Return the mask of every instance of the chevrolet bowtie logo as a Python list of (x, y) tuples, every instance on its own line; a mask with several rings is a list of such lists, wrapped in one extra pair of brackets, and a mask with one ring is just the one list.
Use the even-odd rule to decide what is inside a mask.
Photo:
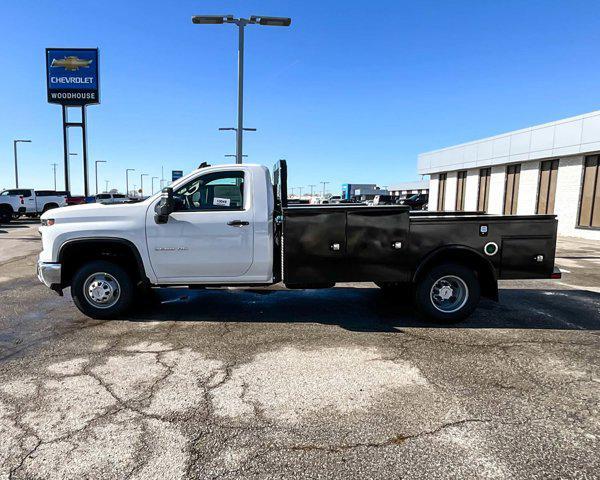
[(62, 67), (69, 71), (76, 71), (80, 68), (88, 68), (93, 60), (91, 59), (89, 60), (81, 59), (76, 56), (68, 56), (61, 59), (53, 59), (50, 67)]

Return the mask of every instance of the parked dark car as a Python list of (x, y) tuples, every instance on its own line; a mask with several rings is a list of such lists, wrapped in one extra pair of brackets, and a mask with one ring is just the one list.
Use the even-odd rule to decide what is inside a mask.
[(420, 193), (422, 194), (415, 194), (399, 202), (400, 205), (404, 205), (409, 206), (411, 210), (423, 210), (428, 203), (428, 199), (429, 195)]

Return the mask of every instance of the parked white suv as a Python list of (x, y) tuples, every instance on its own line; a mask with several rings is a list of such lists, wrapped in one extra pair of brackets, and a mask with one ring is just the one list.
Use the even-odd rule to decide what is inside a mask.
[(124, 194), (114, 193), (102, 193), (96, 195), (96, 203), (109, 204), (118, 204), (130, 202), (128, 196)]

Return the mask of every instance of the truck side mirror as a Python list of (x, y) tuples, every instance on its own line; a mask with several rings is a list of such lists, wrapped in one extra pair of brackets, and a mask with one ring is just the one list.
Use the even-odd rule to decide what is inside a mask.
[(171, 187), (167, 187), (162, 190), (161, 200), (157, 204), (155, 208), (155, 214), (154, 219), (157, 224), (167, 223), (169, 216), (174, 210), (173, 190)]

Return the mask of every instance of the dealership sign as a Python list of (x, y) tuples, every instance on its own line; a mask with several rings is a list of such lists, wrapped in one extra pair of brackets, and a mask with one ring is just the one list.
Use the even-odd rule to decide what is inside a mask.
[(181, 170), (172, 170), (172, 180), (173, 182), (183, 177), (183, 171)]
[(47, 95), (49, 103), (78, 106), (99, 103), (98, 48), (91, 48), (46, 48)]

